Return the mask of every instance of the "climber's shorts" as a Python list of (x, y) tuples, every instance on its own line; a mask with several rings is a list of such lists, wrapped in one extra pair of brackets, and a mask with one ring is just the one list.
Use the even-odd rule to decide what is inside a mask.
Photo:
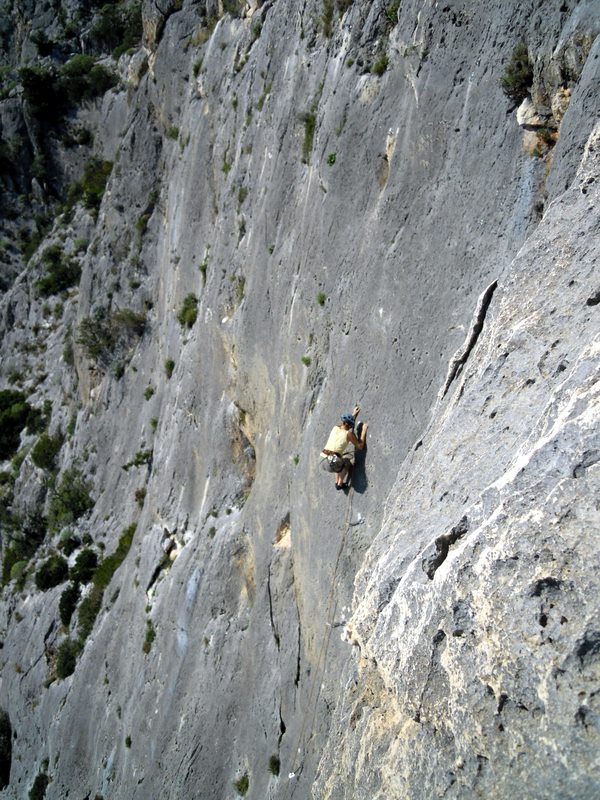
[(331, 473), (339, 473), (346, 467), (351, 467), (353, 464), (353, 458), (351, 454), (344, 454), (343, 457), (337, 454), (329, 454), (321, 453), (322, 458), (321, 465), (322, 469)]

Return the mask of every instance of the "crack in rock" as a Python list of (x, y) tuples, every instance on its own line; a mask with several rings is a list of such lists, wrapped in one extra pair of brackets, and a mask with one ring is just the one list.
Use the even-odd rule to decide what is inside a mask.
[(422, 560), (422, 569), (427, 575), (429, 579), (433, 579), (436, 571), (446, 559), (451, 546), (468, 532), (469, 527), (467, 517), (463, 516), (461, 520), (448, 532), (436, 538), (433, 547), (435, 548), (433, 553), (426, 553)]

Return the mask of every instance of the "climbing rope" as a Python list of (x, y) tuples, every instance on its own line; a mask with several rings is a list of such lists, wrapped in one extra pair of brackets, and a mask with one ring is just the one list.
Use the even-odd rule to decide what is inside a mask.
[(350, 521), (352, 513), (352, 501), (353, 489), (350, 485), (348, 500), (348, 505), (341, 538), (332, 575), (331, 586), (326, 605), (325, 633), (317, 661), (307, 703), (307, 710), (303, 716), (303, 720), (295, 749), (292, 751), (294, 760), (292, 769), (288, 775), (289, 779), (285, 796), (290, 796), (293, 786), (292, 781), (301, 774), (304, 764), (300, 754), (306, 743), (304, 739), (308, 716), (312, 707), (312, 715), (309, 730), (312, 737), (321, 687), (322, 668), (325, 664), (332, 631), (335, 614), (337, 609), (336, 582), (337, 573), (347, 534), (350, 528)]

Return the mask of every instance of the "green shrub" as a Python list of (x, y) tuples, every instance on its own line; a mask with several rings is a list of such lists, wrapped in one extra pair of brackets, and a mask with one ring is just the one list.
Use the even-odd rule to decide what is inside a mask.
[(67, 202), (67, 206), (71, 207), (81, 200), (85, 208), (95, 213), (98, 211), (105, 191), (108, 180), (112, 171), (113, 163), (109, 161), (104, 161), (96, 158), (92, 158), (85, 164), (83, 176), (81, 180), (71, 185), (68, 193)]
[(243, 796), (247, 794), (249, 787), (249, 777), (246, 772), (242, 777), (233, 782), (234, 787), (238, 795)]
[(64, 530), (59, 539), (58, 547), (67, 557), (73, 553), (81, 544), (81, 540), (69, 530)]
[(144, 390), (144, 397), (146, 401), (150, 400), (154, 394), (155, 393), (155, 389), (153, 387), (149, 386)]
[(103, 588), (93, 585), (89, 594), (85, 596), (80, 605), (78, 615), (77, 631), (79, 644), (82, 648), (92, 630), (96, 619), (101, 609), (103, 597)]
[(146, 316), (125, 307), (109, 314), (104, 309), (98, 309), (92, 317), (86, 317), (79, 323), (76, 341), (83, 349), (85, 356), (100, 368), (106, 370), (120, 357), (125, 357), (136, 340), (142, 336), (146, 328)]
[(49, 436), (47, 432), (43, 432), (31, 451), (31, 458), (36, 466), (51, 473), (56, 468), (56, 458), (62, 446), (63, 440), (62, 434), (58, 433), (53, 437)]
[(168, 138), (175, 140), (177, 140), (179, 136), (180, 131), (179, 127), (175, 126), (170, 126), (167, 130), (167, 134)]
[(58, 84), (56, 71), (42, 66), (25, 66), (19, 70), (19, 76), (23, 89), (23, 95), (34, 116), (49, 121), (61, 116), (64, 111), (64, 98), (61, 93)]
[(0, 790), (6, 788), (10, 781), (10, 772), (12, 757), (12, 728), (9, 715), (4, 709), (0, 709)]
[(324, 35), (329, 39), (332, 35), (332, 31), (334, 11), (334, 7), (333, 0), (323, 0), (323, 9), (321, 17), (321, 23)]
[(104, 590), (109, 584), (115, 572), (120, 566), (126, 557), (131, 546), (137, 525), (133, 524), (124, 529), (115, 552), (102, 561), (98, 567), (94, 576), (93, 581), (94, 586)]
[[(13, 568), (20, 562), (28, 562), (34, 554), (46, 535), (46, 518), (38, 514), (30, 515), (22, 522), (17, 518), (5, 512), (2, 519), (1, 516), (3, 538), (6, 537), (10, 542), (3, 552), (2, 567), (2, 586), (7, 585), (10, 580)], [(23, 571), (17, 579), (18, 589), (26, 575)]]
[(188, 294), (185, 298), (181, 309), (178, 314), (177, 318), (181, 326), (185, 328), (191, 329), (196, 321), (198, 312), (198, 298), (193, 294)]
[(278, 776), (280, 772), (280, 758), (276, 755), (272, 755), (269, 759), (269, 772), (275, 776)]
[(75, 105), (81, 102), (103, 94), (115, 85), (118, 81), (117, 76), (101, 64), (96, 64), (93, 56), (84, 54), (76, 54), (61, 68), (59, 82), (69, 105)]
[(30, 800), (43, 800), (46, 794), (46, 790), (49, 783), (49, 776), (44, 772), (40, 772), (36, 777), (28, 796)]
[(533, 81), (533, 70), (532, 65), (529, 59), (528, 49), (526, 43), (520, 42), (514, 48), (501, 80), (501, 86), (504, 93), (515, 105), (519, 105), (529, 94)]
[(310, 366), (311, 362), (311, 358), (309, 356), (305, 355), (306, 356), (303, 356), (301, 360), (303, 364), (307, 367)]
[(132, 461), (129, 462), (122, 466), (123, 471), (129, 471), (129, 469), (133, 467), (137, 467), (149, 464), (152, 462), (153, 450), (149, 449), (147, 450), (141, 450), (136, 453)]
[(25, 572), (28, 562), (25, 560), (14, 562), (10, 570), (10, 580), (16, 580), (20, 585), (25, 576)]
[(401, 4), (401, 0), (393, 0), (385, 7), (385, 13), (388, 20), (394, 27), (398, 21), (398, 12)]
[(381, 54), (373, 64), (371, 67), (371, 72), (376, 75), (380, 76), (387, 70), (389, 63), (389, 59), (387, 54)]
[(112, 50), (112, 56), (116, 59), (125, 52), (133, 48), (141, 41), (143, 32), (142, 25), (141, 2), (137, 0), (129, 5), (123, 2), (103, 5), (98, 13), (98, 17), (90, 30), (90, 34), (97, 47)]
[(15, 390), (1, 390), (0, 395), (0, 460), (4, 460), (13, 456), (16, 452), (20, 442), (21, 432), (31, 418), (32, 410), (24, 394)]
[(308, 164), (313, 147), (314, 137), (316, 126), (316, 115), (313, 111), (305, 113), (301, 117), (301, 119), (304, 123), (304, 136), (302, 153), (303, 155), (302, 162)]
[(59, 602), (59, 615), (63, 625), (69, 625), (80, 595), (80, 586), (76, 583), (71, 583), (62, 593)]
[(336, 153), (330, 153), (327, 157), (327, 163), (329, 166), (333, 166), (335, 164), (337, 156)]
[(156, 637), (156, 632), (154, 628), (153, 624), (151, 620), (146, 620), (146, 633), (144, 642), (142, 648), (144, 653), (147, 654), (150, 652), (153, 643)]
[(37, 571), (35, 577), (35, 582), (38, 589), (45, 591), (58, 585), (66, 580), (69, 570), (67, 561), (61, 555), (53, 555), (44, 561)]
[(59, 484), (52, 493), (49, 504), (48, 522), (51, 531), (57, 531), (75, 521), (93, 508), (94, 502), (90, 495), (90, 485), (75, 467), (64, 472)]
[(77, 642), (69, 639), (62, 642), (57, 651), (56, 668), (56, 675), (59, 680), (64, 679), (69, 676), (74, 672), (76, 664), (77, 656), (79, 652), (79, 646)]
[(169, 358), (165, 361), (164, 367), (165, 365), (165, 370), (167, 378), (167, 379), (171, 379), (174, 369), (175, 365), (175, 361), (173, 359)]
[(324, 292), (320, 291), (317, 295), (317, 302), (319, 306), (324, 306), (324, 305), (326, 301), (326, 296)]
[(92, 579), (98, 564), (97, 554), (91, 548), (86, 548), (77, 555), (74, 566), (70, 569), (70, 579), (77, 583), (87, 583)]

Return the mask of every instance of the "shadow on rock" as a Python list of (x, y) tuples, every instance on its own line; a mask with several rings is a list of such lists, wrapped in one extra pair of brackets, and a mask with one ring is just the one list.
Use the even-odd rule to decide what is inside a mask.
[[(366, 491), (368, 484), (365, 467), (365, 463), (367, 451), (367, 446), (365, 442), (365, 447), (361, 450), (355, 447), (355, 461), (352, 476), (352, 487), (356, 493), (361, 494)], [(357, 425), (357, 431), (356, 435), (360, 439), (362, 432), (362, 422)]]

